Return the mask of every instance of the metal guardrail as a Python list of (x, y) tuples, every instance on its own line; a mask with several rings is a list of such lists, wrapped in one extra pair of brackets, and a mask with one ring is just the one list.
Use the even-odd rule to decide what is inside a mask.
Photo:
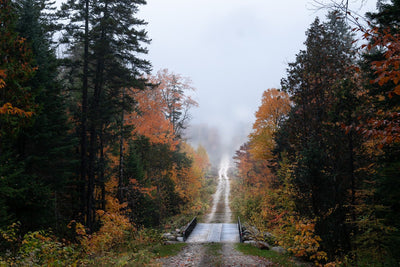
[(183, 232), (183, 241), (185, 242), (197, 224), (197, 217), (194, 217), (192, 220), (187, 226)]
[(243, 230), (242, 226), (239, 215), (238, 218), (238, 223), (239, 237), (240, 243), (243, 243), (243, 234), (242, 236)]

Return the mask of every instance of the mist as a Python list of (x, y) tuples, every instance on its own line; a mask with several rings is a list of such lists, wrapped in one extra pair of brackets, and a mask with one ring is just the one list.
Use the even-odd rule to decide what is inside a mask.
[[(279, 88), (281, 79), (285, 76), (288, 63), (294, 61), (297, 53), (304, 48), (305, 32), (317, 15), (324, 20), (327, 10), (315, 11), (310, 0), (287, 0), (273, 3), (262, 0), (251, 0), (247, 1), (235, 0), (206, 1), (150, 0), (139, 13), (148, 23), (146, 28), (152, 41), (149, 47), (148, 59), (152, 62), (154, 72), (165, 67), (174, 72), (191, 78), (196, 91), (192, 97), (199, 103), (199, 107), (191, 110), (192, 118), (186, 136), (189, 142), (194, 145), (202, 144), (206, 149), (213, 164), (217, 166), (223, 154), (228, 154), (232, 157), (234, 153), (246, 140), (255, 119), (254, 114), (261, 103), (262, 92), (270, 88)], [(376, 1), (365, 1), (366, 8), (374, 9)], [(361, 3), (353, 3), (352, 8), (358, 9)]]

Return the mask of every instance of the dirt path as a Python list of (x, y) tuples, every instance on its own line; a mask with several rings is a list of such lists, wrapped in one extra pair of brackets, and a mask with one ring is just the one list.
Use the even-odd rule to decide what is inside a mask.
[(208, 215), (205, 216), (205, 223), (230, 223), (232, 219), (232, 215), (229, 204), (230, 186), (230, 180), (227, 174), (229, 169), (229, 161), (227, 158), (226, 160), (222, 160), (220, 165), (219, 172), (218, 183), (216, 191), (213, 196), (213, 203), (211, 211)]
[(230, 243), (222, 243), (221, 248), (216, 251), (210, 248), (211, 244), (188, 244), (178, 255), (171, 257), (159, 259), (159, 262), (164, 266), (176, 266), (178, 267), (197, 266), (201, 267), (206, 266), (234, 267), (243, 266), (279, 266), (263, 258), (254, 256), (245, 255), (234, 249), (234, 244)]
[[(234, 249), (234, 243), (188, 243), (177, 256), (159, 259), (159, 262), (164, 266), (219, 266), (277, 266), (272, 263), (260, 257), (245, 255)], [(232, 214), (229, 205), (230, 181), (228, 176), (229, 160), (227, 159), (222, 161), (220, 166), (217, 190), (213, 196), (213, 205), (210, 213), (205, 218), (205, 223), (230, 223), (232, 219)]]

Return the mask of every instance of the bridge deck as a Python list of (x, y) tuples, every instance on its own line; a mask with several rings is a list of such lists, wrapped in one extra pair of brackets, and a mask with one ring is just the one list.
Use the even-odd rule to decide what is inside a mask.
[(198, 223), (186, 241), (186, 242), (191, 243), (201, 243), (212, 242), (219, 243), (217, 242), (230, 243), (234, 243), (239, 242), (239, 233), (238, 229), (237, 224), (227, 223)]

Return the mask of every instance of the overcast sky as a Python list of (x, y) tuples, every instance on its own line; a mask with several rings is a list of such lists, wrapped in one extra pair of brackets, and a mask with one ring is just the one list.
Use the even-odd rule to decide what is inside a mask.
[[(147, 5), (142, 7), (139, 16), (149, 23), (146, 28), (152, 41), (147, 58), (152, 62), (154, 71), (164, 68), (192, 79), (194, 86), (197, 90), (194, 96), (200, 106), (192, 111), (193, 117), (191, 124), (205, 124), (218, 128), (226, 144), (238, 132), (249, 132), (254, 119), (254, 114), (260, 104), (262, 92), (269, 88), (279, 88), (281, 78), (285, 77), (285, 71), (288, 62), (294, 61), (296, 53), (304, 48), (305, 32), (316, 16), (325, 19), (325, 12), (314, 12), (310, 0), (163, 0), (147, 0)], [(369, 0), (365, 9), (374, 10), (376, 0)], [(352, 8), (360, 8), (360, 1), (353, 1)]]

